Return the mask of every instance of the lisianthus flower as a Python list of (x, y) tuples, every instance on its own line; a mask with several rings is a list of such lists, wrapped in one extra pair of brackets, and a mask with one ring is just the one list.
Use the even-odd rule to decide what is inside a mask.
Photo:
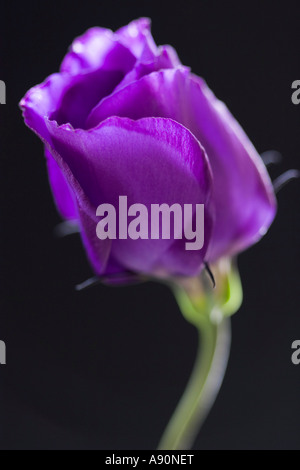
[[(218, 100), (202, 79), (194, 75), (189, 68), (182, 65), (172, 46), (157, 46), (151, 36), (149, 19), (142, 18), (114, 32), (103, 28), (93, 28), (75, 40), (63, 61), (59, 72), (48, 77), (45, 82), (31, 89), (21, 101), (25, 122), (44, 142), (50, 182), (57, 207), (64, 218), (78, 223), (84, 245), (90, 261), (97, 275), (129, 271), (153, 274), (161, 272), (171, 276), (194, 276), (201, 272), (206, 262), (213, 263), (221, 258), (233, 256), (259, 240), (267, 231), (275, 216), (276, 202), (271, 182), (263, 162), (245, 133), (223, 103)], [(186, 240), (143, 239), (133, 240), (99, 240), (96, 235), (96, 209), (99, 204), (108, 203), (116, 206), (119, 195), (127, 196), (129, 204), (141, 203), (148, 207), (152, 204), (205, 204), (205, 243), (200, 251), (186, 251), (185, 246)]]

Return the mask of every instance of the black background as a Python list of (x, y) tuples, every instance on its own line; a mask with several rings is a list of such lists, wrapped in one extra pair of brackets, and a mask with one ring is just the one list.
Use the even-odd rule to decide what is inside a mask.
[[(194, 72), (204, 77), (217, 96), (224, 100), (245, 129), (259, 151), (277, 149), (284, 155), (281, 167), (272, 168), (272, 178), (292, 167), (299, 168), (300, 149), (299, 108), (291, 103), (291, 83), (300, 77), (300, 9), (296, 2), (231, 2), (195, 0), (182, 2), (102, 1), (69, 2), (63, 0), (48, 2), (1, 2), (1, 30), (0, 77), (7, 84), (7, 105), (0, 108), (1, 129), (0, 172), (1, 199), (0, 204), (0, 337), (7, 345), (7, 366), (0, 366), (1, 396), (1, 449), (154, 449), (186, 383), (196, 353), (197, 337), (195, 329), (184, 321), (171, 294), (166, 287), (153, 283), (117, 289), (102, 286), (80, 293), (75, 292), (74, 285), (92, 275), (78, 237), (56, 240), (52, 230), (60, 221), (50, 194), (41, 143), (24, 125), (17, 105), (26, 90), (57, 70), (70, 42), (89, 27), (97, 25), (115, 29), (140, 16), (152, 17), (154, 38), (158, 44), (170, 43), (176, 48), (183, 63), (191, 66)], [(233, 320), (233, 346), (228, 372), (221, 393), (195, 445), (196, 449), (300, 449), (300, 411), (299, 390), (300, 368), (291, 363), (291, 343), (300, 337), (299, 282), (299, 182), (293, 182), (279, 194), (278, 216), (269, 233), (259, 244), (240, 256), (239, 262), (244, 288), (244, 304)]]

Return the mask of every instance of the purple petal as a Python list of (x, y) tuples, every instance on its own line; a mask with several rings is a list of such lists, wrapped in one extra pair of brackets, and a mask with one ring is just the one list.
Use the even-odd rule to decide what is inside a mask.
[(49, 179), (53, 194), (57, 207), (63, 218), (70, 220), (77, 220), (78, 216), (75, 198), (73, 192), (65, 178), (60, 168), (48, 149), (45, 149), (45, 153), (47, 164)]
[(81, 36), (75, 39), (70, 48), (61, 65), (60, 72), (75, 75), (95, 70), (101, 68), (105, 70), (126, 70), (128, 66), (128, 58), (131, 62), (135, 62), (136, 58), (133, 52), (129, 50), (126, 46), (111, 30), (97, 27), (88, 30)]
[[(60, 98), (56, 104), (56, 110), (50, 115), (51, 119), (57, 120), (58, 124), (71, 123), (74, 128), (84, 128), (88, 116), (91, 110), (95, 106), (106, 96), (110, 95), (117, 86), (134, 66), (136, 58), (130, 50), (118, 41), (106, 30), (94, 28), (86, 33), (83, 37), (76, 40), (72, 47), (72, 52), (68, 54), (62, 65), (62, 70), (76, 70), (76, 74), (65, 86)], [(77, 50), (83, 49), (81, 54), (73, 52)], [(75, 54), (77, 60), (76, 67), (73, 63), (75, 59), (74, 54)], [(81, 59), (79, 68), (78, 62), (78, 54)]]
[(147, 18), (141, 18), (134, 21), (116, 31), (115, 36), (134, 54), (137, 59), (146, 60), (150, 60), (158, 54), (158, 49), (153, 38), (151, 34), (151, 20)]
[[(71, 83), (72, 77), (61, 74), (53, 74), (43, 83), (29, 90), (20, 103), (26, 125), (31, 129), (42, 139), (44, 143), (49, 144), (51, 138), (45, 123), (45, 118), (47, 118), (56, 111), (57, 104), (62, 98), (65, 87)], [(74, 195), (66, 180), (58, 164), (52, 155), (52, 153), (46, 146), (45, 153), (49, 175), (49, 180), (56, 204), (62, 216), (69, 220), (77, 220), (78, 217), (77, 210), (74, 200)]]
[[(167, 45), (168, 46), (160, 46), (158, 55), (153, 58), (149, 61), (143, 61), (141, 60), (136, 63), (134, 68), (129, 72), (114, 90), (114, 93), (127, 86), (131, 83), (140, 79), (146, 75), (148, 75), (153, 72), (157, 71), (176, 67), (180, 65), (180, 61), (175, 51), (172, 47)], [(87, 126), (87, 128), (92, 126)]]
[(49, 140), (49, 135), (48, 130), (45, 124), (45, 117), (49, 117), (51, 114), (56, 112), (58, 108), (58, 104), (62, 99), (65, 89), (72, 83), (72, 77), (65, 74), (52, 74), (43, 83), (34, 87), (29, 90), (21, 101), (20, 106), (23, 112), (23, 116), (26, 124), (31, 129), (45, 141)]
[(114, 35), (111, 30), (97, 27), (88, 30), (81, 36), (75, 39), (70, 47), (69, 51), (65, 57), (61, 65), (60, 72), (67, 73), (74, 75), (91, 69), (95, 69), (102, 66), (107, 56), (115, 47)]
[[(50, 118), (57, 121), (60, 124), (69, 123), (75, 128), (85, 128), (86, 121), (91, 109), (95, 106), (106, 96), (111, 94), (116, 86), (123, 78), (126, 72), (121, 70), (106, 70), (101, 69), (75, 76), (64, 90), (60, 101), (58, 102), (56, 111), (50, 114)], [(134, 63), (128, 59), (128, 71)]]
[(51, 76), (42, 84), (30, 90), (20, 103), (26, 124), (43, 140), (46, 145), (46, 154), (49, 171), (49, 178), (53, 193), (56, 199), (56, 203), (62, 215), (68, 219), (75, 219), (82, 225), (82, 238), (93, 267), (96, 272), (100, 273), (105, 271), (110, 253), (110, 241), (104, 242), (97, 249), (97, 253), (93, 252), (94, 244), (89, 242), (95, 238), (95, 225), (97, 222), (94, 211), (78, 183), (65, 163), (58, 154), (56, 154), (52, 144), (51, 137), (46, 124), (48, 117), (55, 109), (57, 102), (63, 94), (64, 86), (72, 80), (72, 77), (65, 74), (56, 74)]
[(127, 60), (128, 52), (135, 57), (135, 59), (146, 61), (152, 60), (158, 53), (158, 49), (151, 35), (151, 23), (149, 19), (145, 18), (141, 18), (120, 29), (115, 33), (108, 29), (97, 27), (91, 28), (82, 35), (74, 40), (68, 53), (62, 63), (60, 71), (64, 73), (75, 75), (83, 72), (102, 68), (106, 70), (117, 69), (124, 69)]
[[(111, 251), (111, 241), (108, 239), (99, 243), (96, 234), (95, 228), (98, 221), (96, 217), (94, 208), (90, 203), (78, 181), (73, 174), (65, 160), (51, 147), (51, 153), (62, 173), (68, 185), (71, 189), (74, 200), (76, 203), (76, 212), (81, 230), (80, 231), (83, 243), (89, 259), (94, 270), (97, 274), (101, 274), (105, 272), (109, 263), (109, 258)], [(71, 128), (65, 125), (65, 129), (71, 129)]]
[(112, 95), (103, 99), (92, 111), (89, 116), (87, 123), (88, 128), (97, 126), (100, 122), (113, 115), (134, 119), (138, 119), (151, 116), (156, 117), (169, 117), (175, 119), (179, 122), (178, 115), (183, 117), (186, 98), (182, 89), (181, 80), (189, 79), (190, 72), (188, 68), (182, 67), (176, 67), (178, 68), (162, 70), (148, 74), (137, 81), (129, 84), (127, 87), (123, 87)]
[[(54, 156), (59, 155), (65, 164), (59, 163), (72, 187), (73, 181), (78, 182), (84, 196), (89, 202), (95, 213), (98, 205), (102, 203), (109, 203), (118, 208), (119, 196), (128, 196), (128, 204), (141, 203), (147, 206), (150, 214), (150, 204), (205, 204), (206, 210), (205, 237), (205, 247), (198, 251), (186, 251), (184, 245), (186, 240), (179, 241), (165, 240), (113, 240), (111, 248), (111, 253), (115, 261), (126, 269), (144, 272), (152, 272), (163, 269), (169, 273), (186, 275), (195, 274), (200, 270), (207, 249), (212, 227), (212, 215), (209, 201), (211, 190), (211, 174), (205, 153), (197, 141), (190, 132), (179, 124), (170, 120), (150, 118), (135, 122), (128, 119), (111, 118), (96, 128), (89, 131), (72, 129), (69, 125), (58, 127), (55, 122), (48, 121), (47, 125), (51, 138), (51, 144), (55, 150)], [(87, 231), (85, 220), (81, 217), (85, 240), (93, 266), (97, 266), (97, 254), (103, 242), (96, 238), (96, 224), (92, 217)], [(73, 188), (80, 206), (82, 197), (76, 188)]]
[(92, 112), (88, 120), (88, 125), (92, 126), (112, 115), (127, 116), (133, 119), (140, 119), (147, 116), (157, 116), (171, 118), (184, 125), (197, 137), (205, 149), (212, 167), (214, 179), (214, 201), (216, 209), (216, 219), (210, 251), (210, 260), (216, 260), (221, 256), (232, 255), (246, 248), (258, 240), (268, 229), (274, 218), (276, 210), (276, 202), (270, 179), (260, 157), (244, 132), (223, 103), (218, 101), (202, 80), (190, 74), (187, 68), (180, 67), (172, 70), (164, 70), (148, 75), (120, 90), (112, 96), (104, 99)]
[[(132, 68), (137, 60), (130, 51), (124, 46), (113, 40), (113, 46), (110, 51), (105, 57), (101, 68), (91, 69), (83, 71), (74, 76), (67, 73), (54, 74), (47, 78), (45, 82), (31, 89), (26, 95), (21, 102), (21, 106), (25, 111), (24, 116), (28, 126), (34, 128), (37, 126), (29, 124), (28, 120), (39, 120), (45, 116), (55, 119), (59, 124), (70, 123), (75, 127), (84, 127), (88, 115), (91, 109), (104, 97), (110, 94), (116, 86)], [(25, 113), (28, 108), (32, 109), (31, 113)], [(38, 127), (45, 127), (42, 121)], [(45, 131), (40, 130), (39, 134), (43, 135)]]
[(216, 211), (216, 223), (211, 246), (210, 256), (212, 260), (217, 260), (223, 253), (232, 255), (247, 248), (259, 240), (267, 231), (275, 217), (277, 204), (270, 178), (265, 166), (253, 145), (241, 127), (224, 104), (216, 98), (204, 81), (193, 75), (190, 86), (190, 95), (191, 115), (189, 121), (191, 130), (199, 139), (207, 151), (214, 175), (214, 196)]

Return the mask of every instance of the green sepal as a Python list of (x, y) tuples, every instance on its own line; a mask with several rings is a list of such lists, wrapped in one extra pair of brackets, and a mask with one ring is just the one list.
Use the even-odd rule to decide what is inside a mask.
[(223, 259), (211, 267), (216, 283), (216, 287), (214, 288), (206, 272), (203, 270), (199, 277), (183, 279), (177, 279), (173, 286), (173, 290), (180, 308), (184, 316), (188, 321), (197, 326), (202, 323), (208, 320), (214, 323), (218, 323), (225, 317), (229, 317), (236, 313), (242, 304), (243, 294), (241, 282), (236, 262), (235, 260)]

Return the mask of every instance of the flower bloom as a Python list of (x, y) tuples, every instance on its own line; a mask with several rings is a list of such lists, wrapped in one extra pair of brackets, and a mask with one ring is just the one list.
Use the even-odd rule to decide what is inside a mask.
[[(263, 162), (244, 132), (223, 103), (217, 99), (202, 79), (192, 74), (189, 68), (182, 65), (172, 46), (157, 46), (152, 38), (149, 19), (140, 19), (114, 32), (101, 28), (93, 28), (75, 40), (63, 61), (59, 73), (49, 76), (45, 82), (29, 90), (20, 103), (26, 124), (40, 137), (44, 144), (51, 186), (58, 209), (65, 219), (77, 221), (88, 256), (97, 275), (126, 271), (149, 273), (163, 272), (172, 275), (192, 276), (200, 272), (205, 262), (213, 262), (222, 257), (234, 255), (252, 245), (267, 231), (275, 216), (276, 202), (271, 182)], [(137, 239), (99, 240), (96, 234), (97, 222), (96, 209), (102, 202), (117, 206), (119, 196), (126, 196), (129, 204), (140, 203), (148, 207), (152, 204), (205, 204), (205, 241), (202, 250), (188, 252), (185, 248), (186, 239)]]

